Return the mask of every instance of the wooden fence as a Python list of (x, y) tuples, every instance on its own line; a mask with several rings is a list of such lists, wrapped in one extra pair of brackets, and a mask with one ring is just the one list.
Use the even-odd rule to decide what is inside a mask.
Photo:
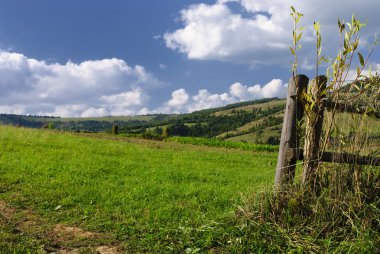
[[(309, 78), (304, 75), (298, 75), (291, 78), (289, 83), (287, 99), (279, 151), (275, 180), (275, 188), (287, 184), (291, 184), (294, 178), (295, 174), (297, 160), (303, 160), (303, 166), (302, 183), (305, 184), (312, 182), (316, 176), (316, 170), (320, 162), (346, 163), (351, 164), (380, 166), (380, 158), (364, 156), (360, 156), (346, 153), (320, 152), (320, 143), (324, 113), (325, 109), (340, 112), (348, 112), (358, 114), (363, 114), (367, 113), (372, 116), (380, 119), (380, 112), (366, 112), (366, 110), (330, 100), (325, 98), (325, 91), (327, 80), (323, 75), (311, 80), (309, 89)], [(305, 133), (304, 148), (300, 148), (299, 124), (303, 118), (305, 113)], [(305, 100), (305, 94), (308, 99)]]

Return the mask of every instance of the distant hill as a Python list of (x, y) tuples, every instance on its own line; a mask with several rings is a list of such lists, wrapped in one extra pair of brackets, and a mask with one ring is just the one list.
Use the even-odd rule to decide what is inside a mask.
[(116, 117), (109, 116), (105, 117), (79, 118), (66, 118), (42, 116), (28, 116), (20, 115), (0, 114), (0, 124), (12, 125), (36, 128), (53, 128), (67, 131), (84, 132), (111, 132), (113, 126), (118, 126), (119, 133), (127, 135), (141, 135), (143, 134), (154, 137), (165, 136), (176, 136), (215, 137), (226, 140), (247, 141), (245, 142), (278, 144), (282, 125), (285, 100), (274, 98), (236, 103), (221, 107), (202, 110), (186, 114), (156, 114), (140, 116)]

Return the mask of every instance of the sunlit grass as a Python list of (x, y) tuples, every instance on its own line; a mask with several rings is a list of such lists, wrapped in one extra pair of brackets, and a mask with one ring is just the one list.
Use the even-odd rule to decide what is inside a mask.
[(0, 181), (1, 187), (0, 198), (17, 207), (33, 209), (53, 223), (61, 223), (74, 224), (90, 230), (110, 232), (130, 250), (163, 250), (167, 244), (178, 250), (185, 247), (182, 228), (198, 228), (218, 221), (218, 219), (234, 212), (242, 194), (246, 194), (252, 191), (272, 184), (276, 154), (265, 152), (251, 152), (235, 150), (199, 148), (162, 142), (151, 142), (133, 143), (91, 138), (51, 131), (26, 129), (0, 126)]

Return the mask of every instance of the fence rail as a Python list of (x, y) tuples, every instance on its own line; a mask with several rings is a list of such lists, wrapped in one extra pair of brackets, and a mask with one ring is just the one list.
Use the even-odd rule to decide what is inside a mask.
[[(314, 181), (316, 170), (320, 162), (343, 163), (350, 164), (380, 166), (380, 158), (376, 157), (362, 156), (346, 153), (320, 152), (320, 141), (322, 130), (322, 124), (325, 110), (333, 110), (339, 112), (345, 112), (359, 114), (366, 114), (374, 117), (380, 119), (380, 113), (363, 107), (357, 107), (328, 99), (324, 98), (324, 91), (327, 81), (326, 77), (320, 76), (312, 80), (308, 90), (309, 82), (309, 78), (304, 75), (298, 75), (291, 78), (289, 82), (288, 93), (279, 149), (275, 180), (275, 187), (278, 188), (293, 181), (295, 174), (296, 164), (297, 160), (303, 160), (303, 174), (302, 181), (305, 186)], [(303, 118), (307, 106), (305, 133), (304, 149), (300, 148), (299, 128), (299, 124)], [(302, 101), (301, 98), (304, 93), (308, 93), (309, 102)]]
[[(363, 165), (376, 166), (380, 166), (380, 158), (376, 157), (366, 156), (357, 155), (348, 153), (322, 152), (324, 153), (319, 153), (318, 157), (318, 161), (321, 162), (335, 163), (350, 164)], [(297, 160), (304, 160), (304, 150), (302, 149), (298, 149), (298, 156)]]
[(368, 108), (359, 107), (359, 108), (354, 106), (342, 103), (337, 103), (330, 99), (331, 100), (327, 100), (325, 105), (327, 110), (334, 110), (338, 112), (345, 112), (359, 114), (366, 114), (369, 116), (374, 117), (378, 119), (380, 119), (380, 112), (366, 109)]

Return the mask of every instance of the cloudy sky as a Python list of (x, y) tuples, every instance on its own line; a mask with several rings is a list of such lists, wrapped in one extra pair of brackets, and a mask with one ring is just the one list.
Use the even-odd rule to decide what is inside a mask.
[[(333, 56), (338, 47), (337, 18), (350, 20), (352, 13), (369, 25), (362, 30), (361, 51), (365, 52), (379, 30), (380, 18), (380, 1), (368, 0), (302, 1), (282, 0), (95, 0), (0, 0), (0, 113), (51, 115), (64, 117), (73, 116), (136, 115), (136, 114), (186, 112), (248, 100), (269, 97), (284, 97), (291, 72), (292, 57), (289, 51), (292, 35), (292, 25), (289, 6), (293, 6), (305, 15), (302, 24), (305, 28), (300, 55), (300, 72), (313, 76), (314, 39), (312, 27), (314, 21), (320, 21), (322, 28), (323, 49), (326, 55)], [(380, 55), (376, 49), (370, 61), (375, 67), (380, 61)]]

